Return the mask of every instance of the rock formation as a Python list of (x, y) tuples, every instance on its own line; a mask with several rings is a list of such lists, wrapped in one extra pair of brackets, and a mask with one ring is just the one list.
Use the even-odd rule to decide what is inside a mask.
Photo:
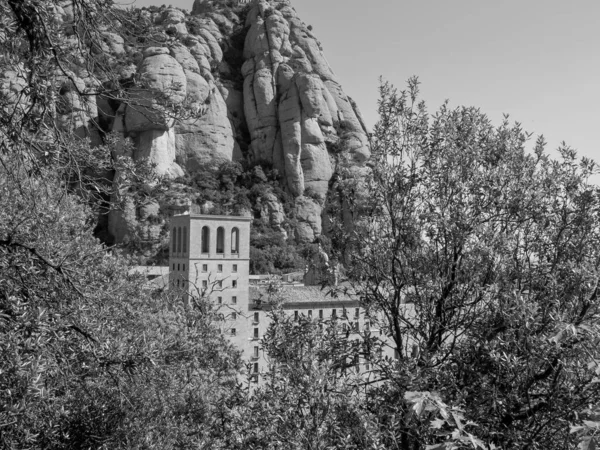
[[(139, 20), (148, 24), (150, 38), (135, 42), (128, 35), (117, 30), (101, 30), (104, 42), (98, 51), (119, 68), (121, 75), (129, 83), (127, 101), (117, 102), (99, 96), (84, 104), (73, 93), (70, 84), (75, 80), (79, 92), (88, 89), (85, 74), (76, 74), (68, 79), (58, 77), (62, 104), (57, 119), (83, 136), (97, 135), (93, 124), (101, 124), (102, 132), (111, 131), (133, 142), (132, 159), (150, 161), (158, 178), (175, 180), (197, 175), (209, 164), (217, 165), (224, 161), (238, 161), (250, 165), (266, 165), (277, 169), (283, 189), (294, 198), (295, 229), (286, 230), (300, 242), (311, 242), (323, 232), (322, 214), (328, 200), (330, 183), (342, 159), (359, 172), (370, 155), (365, 127), (353, 101), (346, 95), (325, 57), (320, 43), (298, 16), (288, 0), (221, 1), (195, 0), (190, 14), (173, 7), (139, 9)], [(117, 242), (123, 242), (151, 217), (157, 216), (165, 208), (152, 199), (148, 205), (135, 205), (133, 200), (121, 199), (125, 209), (109, 213), (108, 231)], [(267, 217), (273, 227), (285, 233), (282, 205), (274, 194), (268, 192), (256, 207), (256, 214)], [(8, 93), (18, 80), (7, 74), (0, 76), (0, 88)], [(146, 231), (148, 235), (156, 235), (160, 225), (152, 224)], [(68, 26), (69, 11), (65, 10), (60, 13)], [(181, 194), (176, 192), (173, 196), (181, 203)]]

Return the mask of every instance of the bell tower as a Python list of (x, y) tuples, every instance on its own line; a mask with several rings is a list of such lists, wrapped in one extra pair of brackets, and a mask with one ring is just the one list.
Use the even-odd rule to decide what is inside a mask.
[(254, 339), (252, 335), (254, 315), (250, 312), (249, 297), (250, 225), (252, 218), (248, 216), (232, 216), (197, 214), (174, 215), (171, 219), (171, 232), (169, 266), (169, 279), (170, 289), (181, 291), (183, 295), (209, 298), (221, 318), (221, 324), (223, 331), (240, 350), (247, 350)]

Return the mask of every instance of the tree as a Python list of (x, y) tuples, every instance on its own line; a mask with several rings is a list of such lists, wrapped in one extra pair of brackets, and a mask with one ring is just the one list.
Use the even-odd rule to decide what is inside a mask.
[(300, 315), (297, 320), (276, 307), (270, 314), (272, 321), (261, 343), (268, 360), (268, 371), (261, 375), (261, 383), (254, 388), (247, 399), (238, 405), (235, 416), (229, 425), (227, 448), (256, 449), (379, 449), (379, 429), (376, 416), (368, 411), (364, 399), (365, 386), (359, 372), (359, 355), (364, 352), (364, 344), (360, 339), (352, 338), (342, 329), (343, 319), (320, 322)]
[(214, 417), (226, 398), (236, 395), (239, 357), (214, 324), (214, 313), (205, 298), (195, 298), (189, 303), (173, 293), (149, 291), (141, 278), (128, 275), (128, 261), (100, 244), (92, 235), (93, 216), (77, 197), (70, 194), (61, 179), (49, 173), (36, 177), (29, 176), (13, 161), (3, 157), (0, 172), (0, 354), (0, 448), (160, 448), (176, 445), (193, 446), (204, 441), (213, 428)]
[[(511, 126), (507, 119), (497, 128), (478, 109), (462, 107), (451, 110), (447, 103), (430, 118), (424, 103), (418, 101), (418, 80), (410, 79), (408, 91), (399, 92), (386, 82), (380, 86), (379, 119), (372, 136), (373, 168), (365, 182), (370, 196), (355, 205), (362, 218), (349, 238), (353, 249), (349, 275), (366, 306), (380, 311), (398, 354), (398, 361), (386, 370), (390, 380), (388, 398), (401, 399), (405, 410), (411, 405), (405, 392), (438, 392), (444, 402), (464, 409), (466, 418), (477, 422), (476, 433), (487, 447), (563, 449), (576, 447), (586, 418), (593, 426), (599, 395), (599, 303), (600, 231), (598, 227), (599, 191), (590, 178), (598, 171), (594, 161), (577, 159), (576, 152), (563, 144), (559, 149), (560, 160), (553, 160), (545, 151), (543, 137), (539, 138), (532, 153), (525, 150), (528, 137), (518, 124)], [(425, 425), (417, 429), (398, 413), (395, 434), (405, 448), (423, 448), (425, 443), (445, 443)]]

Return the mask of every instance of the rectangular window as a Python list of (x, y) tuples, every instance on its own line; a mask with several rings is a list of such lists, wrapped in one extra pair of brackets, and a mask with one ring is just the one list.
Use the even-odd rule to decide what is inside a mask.
[(253, 353), (253, 357), (255, 358), (259, 358), (259, 346), (254, 346)]
[(342, 329), (345, 333), (347, 330), (347, 324), (344, 322), (342, 325)]
[(202, 272), (206, 272), (204, 273), (208, 272), (208, 265), (206, 264), (202, 264)]
[(237, 280), (232, 280), (232, 288), (237, 288)]
[(297, 321), (298, 321), (299, 317), (299, 311), (294, 311), (294, 320)]
[(357, 320), (358, 319), (360, 314), (360, 310), (359, 308), (355, 308), (355, 312), (354, 316)]
[(232, 271), (232, 272), (236, 273), (238, 269), (237, 268), (237, 264), (233, 264)]
[(232, 312), (231, 315), (231, 319), (233, 320), (237, 320), (237, 314), (234, 312)]
[(323, 310), (319, 310), (319, 319), (320, 319), (322, 320), (324, 316), (323, 314)]
[(219, 280), (218, 283), (217, 282), (219, 288), (222, 288), (223, 287), (223, 283), (222, 280)]
[(208, 283), (207, 280), (202, 280), (202, 286), (203, 288), (207, 288), (208, 287)]
[(347, 319), (347, 312), (346, 308), (343, 308), (342, 311), (342, 317), (345, 319)]
[(177, 269), (179, 272), (180, 268), (180, 264), (177, 264)]
[(256, 312), (254, 314), (254, 323), (259, 323), (259, 314), (260, 313)]
[(236, 296), (232, 296), (232, 302), (233, 304), (237, 304), (237, 298)]
[(222, 298), (223, 297), (219, 296), (217, 298), (217, 302), (220, 306), (222, 303)]
[(236, 335), (236, 330), (237, 329), (233, 328), (231, 330), (231, 335), (234, 336)]
[(334, 319), (338, 318), (337, 317), (337, 311), (336, 309), (332, 309), (331, 313), (331, 317)]
[(258, 373), (259, 371), (259, 365), (258, 363), (254, 363), (253, 367), (253, 371), (254, 373)]
[(257, 327), (254, 328), (253, 337), (255, 339), (259, 339), (259, 328)]
[(311, 319), (312, 319), (312, 312), (313, 312), (312, 310), (308, 310), (308, 318)]
[(218, 264), (217, 267), (217, 272), (220, 273), (223, 271), (223, 266), (222, 264)]
[(173, 271), (175, 271), (175, 267), (176, 267), (174, 262), (173, 265)]

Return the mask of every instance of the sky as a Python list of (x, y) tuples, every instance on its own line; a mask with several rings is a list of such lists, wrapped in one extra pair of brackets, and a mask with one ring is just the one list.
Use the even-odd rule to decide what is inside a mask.
[[(377, 121), (378, 82), (380, 76), (403, 89), (409, 76), (418, 76), (421, 83), (421, 94), (430, 112), (434, 112), (447, 98), (452, 106), (477, 106), (498, 125), (505, 113), (510, 115), (510, 120), (520, 122), (526, 131), (546, 136), (549, 150), (556, 149), (562, 140), (579, 151), (580, 155), (600, 160), (600, 0), (579, 0), (572, 2), (561, 0), (412, 0), (291, 0), (302, 21), (313, 26), (313, 32), (322, 43), (325, 55), (347, 94), (356, 101), (369, 128)], [(170, 0), (173, 6), (190, 10), (194, 0)], [(150, 0), (137, 0), (135, 6), (143, 6), (163, 3)]]

